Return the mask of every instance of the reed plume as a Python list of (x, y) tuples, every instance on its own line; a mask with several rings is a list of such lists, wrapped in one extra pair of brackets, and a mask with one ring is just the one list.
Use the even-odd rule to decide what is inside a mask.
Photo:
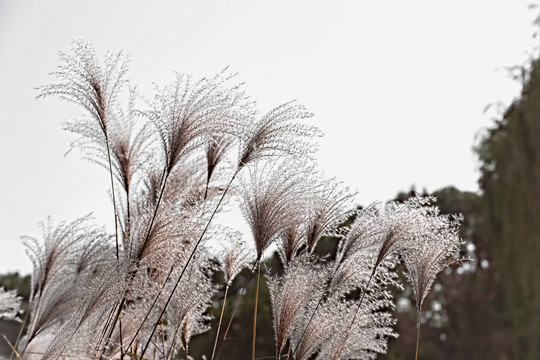
[(284, 275), (280, 277), (274, 277), (270, 278), (268, 285), (270, 291), (276, 341), (276, 359), (279, 358), (285, 346), (287, 341), (291, 336), (294, 328), (294, 324), (303, 314), (310, 302), (316, 301), (318, 294), (322, 294), (324, 287), (324, 282), (328, 275), (328, 267), (324, 264), (318, 263), (309, 256), (305, 255), (296, 259), (288, 266)]
[(6, 291), (4, 287), (0, 287), (0, 319), (5, 320), (16, 320), (20, 321), (17, 316), (22, 312), (21, 307), (21, 297), (16, 294), (18, 293), (14, 290), (10, 290)]

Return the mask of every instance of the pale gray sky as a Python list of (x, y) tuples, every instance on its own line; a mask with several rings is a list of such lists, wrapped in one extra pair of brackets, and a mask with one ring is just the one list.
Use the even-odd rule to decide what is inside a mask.
[(94, 45), (98, 52), (123, 50), (131, 56), (130, 77), (144, 93), (152, 88), (152, 82), (163, 84), (171, 80), (174, 71), (201, 76), (212, 75), (229, 65), (246, 84), (246, 89), (263, 111), (294, 98), (305, 104), (315, 115), (314, 122), (327, 134), (320, 144), (320, 166), (359, 192), (358, 202), (364, 204), (392, 198), (399, 190), (408, 190), (411, 185), (431, 191), (452, 184), (463, 190), (477, 190), (476, 162), (471, 150), (477, 132), (490, 124), (488, 115), (481, 113), (487, 104), (498, 101), (508, 104), (518, 93), (520, 87), (508, 79), (501, 67), (524, 64), (532, 48), (532, 21), (536, 11), (527, 10), (528, 0), (467, 0), (441, 1), (424, 0), (348, 1), (109, 1), (42, 1), (0, 0), (0, 186), (0, 273), (16, 270), (29, 272), (31, 268), (18, 236), (39, 234), (37, 223), (50, 215), (57, 220), (72, 220), (90, 212), (110, 229), (113, 224), (107, 192), (107, 174), (100, 168), (83, 161), (76, 152), (64, 157), (72, 137), (61, 130), (61, 122), (82, 114), (75, 106), (52, 99), (35, 101), (36, 87), (53, 81), (47, 74), (58, 66), (58, 50), (68, 51), (71, 39), (81, 37)]

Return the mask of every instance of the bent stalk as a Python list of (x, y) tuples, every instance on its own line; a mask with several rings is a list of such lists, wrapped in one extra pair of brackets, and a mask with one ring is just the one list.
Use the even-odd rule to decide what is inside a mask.
[(416, 351), (415, 360), (418, 360), (419, 343), (420, 329), (420, 319), (421, 309), (418, 315), (417, 322), (417, 334)]
[(215, 359), (214, 358), (215, 353), (219, 336), (220, 332), (221, 325), (225, 307), (227, 299), (228, 292), (229, 288), (229, 284), (226, 285), (226, 286), (222, 308), (219, 321), (216, 335), (213, 350), (211, 360)]
[(236, 302), (235, 307), (232, 314), (225, 332), (220, 345), (216, 359), (219, 359), (223, 345), (224, 341), (227, 339), (227, 335), (228, 333), (233, 320), (237, 309), (240, 303), (240, 301), (242, 297), (247, 291), (246, 287), (254, 271), (256, 264), (255, 262), (249, 273), (242, 287), (242, 291)]
[(260, 260), (258, 260), (257, 263), (258, 270), (257, 271), (257, 281), (255, 299), (254, 315), (253, 320), (253, 329), (252, 348), (252, 360), (255, 360), (256, 342), (256, 323), (257, 315), (258, 295), (259, 291), (260, 271)]

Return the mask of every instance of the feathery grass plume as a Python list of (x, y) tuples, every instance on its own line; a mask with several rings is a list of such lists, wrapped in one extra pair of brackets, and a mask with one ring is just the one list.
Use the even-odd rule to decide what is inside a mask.
[[(370, 282), (362, 283), (363, 280), (371, 278), (375, 273), (379, 265), (392, 253), (398, 251), (401, 242), (407, 241), (409, 234), (409, 215), (406, 207), (396, 203), (391, 202), (383, 206), (379, 204), (375, 204), (359, 212), (355, 220), (341, 243), (336, 256), (337, 270), (332, 286), (342, 286), (347, 292), (358, 288), (362, 289)], [(359, 268), (358, 264), (365, 265)]]
[(227, 85), (234, 76), (224, 70), (213, 78), (205, 78), (194, 81), (189, 76), (177, 74), (175, 83), (163, 89), (154, 99), (152, 109), (146, 112), (147, 117), (156, 125), (161, 146), (164, 154), (166, 171), (170, 172), (182, 157), (194, 149), (204, 144), (203, 140), (208, 139), (208, 135), (218, 133), (226, 128), (230, 123), (246, 116), (246, 108), (249, 108), (249, 103), (242, 90), (240, 85)]
[(349, 188), (343, 188), (340, 183), (336, 182), (334, 178), (326, 181), (321, 181), (314, 194), (307, 224), (307, 239), (308, 251), (312, 253), (317, 243), (323, 235), (327, 234), (331, 230), (341, 224), (351, 215), (352, 201), (354, 194), (349, 192)]
[(20, 321), (18, 316), (22, 311), (20, 307), (21, 305), (21, 297), (17, 295), (16, 290), (10, 290), (6, 291), (3, 287), (0, 287), (0, 320), (15, 320)]
[(251, 230), (257, 254), (257, 261), (261, 260), (264, 250), (288, 228), (298, 223), (298, 219), (302, 219), (307, 209), (306, 191), (311, 187), (309, 174), (312, 169), (293, 162), (283, 161), (285, 162), (275, 162), (261, 166), (256, 166), (249, 168), (249, 179), (242, 182), (240, 205), (246, 220)]
[[(99, 342), (100, 332), (95, 330), (101, 328), (106, 320), (109, 310), (114, 304), (117, 299), (124, 291), (122, 284), (126, 283), (122, 277), (125, 272), (120, 272), (115, 261), (102, 267), (91, 276), (83, 277), (78, 276), (68, 290), (78, 297), (76, 309), (72, 313), (58, 329), (54, 331), (54, 335), (43, 355), (43, 359), (55, 359), (62, 356), (72, 357), (73, 353), (78, 354), (82, 359), (95, 356), (93, 345)], [(115, 344), (109, 343), (102, 351), (115, 349)], [(84, 287), (79, 283), (84, 281)]]
[(206, 199), (210, 181), (214, 172), (216, 168), (225, 158), (228, 152), (232, 150), (232, 146), (234, 143), (234, 138), (227, 134), (220, 134), (222, 135), (213, 134), (209, 139), (205, 150), (207, 163), (207, 173), (205, 193), (204, 198)]
[(189, 156), (175, 166), (169, 177), (164, 191), (163, 198), (165, 201), (177, 204), (186, 207), (201, 205), (205, 201), (207, 196), (211, 200), (224, 191), (218, 188), (213, 188), (209, 190), (206, 181), (205, 166), (206, 168), (205, 159), (201, 156)]
[(27, 248), (27, 252), (34, 264), (34, 270), (32, 278), (32, 292), (30, 297), (31, 315), (30, 327), (23, 341), (23, 351), (37, 337), (43, 333), (54, 333), (60, 324), (68, 322), (87, 295), (87, 287), (81, 287), (80, 283), (85, 283), (101, 274), (100, 269), (113, 262), (111, 238), (103, 229), (88, 226), (89, 215), (68, 224), (62, 223), (53, 228), (50, 218), (46, 225), (42, 223), (43, 242), (31, 237), (24, 237), (24, 242)]
[[(174, 349), (181, 345), (186, 354), (186, 360), (189, 354), (189, 344), (192, 336), (204, 333), (210, 329), (209, 323), (212, 318), (205, 312), (212, 306), (211, 298), (216, 294), (217, 290), (216, 286), (212, 284), (212, 275), (217, 269), (211, 265), (207, 258), (206, 254), (200, 251), (191, 261), (182, 281), (180, 283), (179, 288), (174, 293), (173, 299), (167, 309), (166, 317), (167, 321), (167, 340), (169, 349), (166, 354), (172, 357)], [(182, 269), (178, 267), (174, 278), (178, 277), (179, 273)], [(170, 288), (175, 284), (171, 283)], [(173, 289), (168, 289), (168, 293)], [(186, 258), (183, 262), (187, 261), (187, 255)]]
[(441, 215), (437, 207), (433, 205), (434, 198), (423, 198), (418, 197), (407, 200), (404, 204), (408, 209), (410, 220), (409, 228), (411, 233), (407, 240), (400, 247), (400, 251), (407, 270), (406, 275), (412, 286), (416, 301), (417, 312), (419, 317), (425, 299), (438, 273), (448, 266), (462, 260), (457, 257), (462, 243), (458, 233), (461, 217)]
[(64, 124), (64, 129), (81, 136), (71, 144), (71, 149), (76, 148), (80, 149), (84, 152), (87, 159), (100, 165), (109, 170), (109, 156), (107, 144), (110, 148), (113, 175), (127, 194), (136, 174), (143, 166), (150, 156), (148, 148), (152, 145), (153, 133), (148, 123), (142, 123), (136, 119), (135, 101), (137, 96), (134, 88), (130, 88), (128, 106), (125, 113), (117, 103), (114, 114), (109, 117), (105, 137), (102, 129), (97, 127), (93, 118), (86, 118), (69, 121)]
[(257, 311), (259, 281), (260, 275), (260, 261), (263, 253), (271, 243), (288, 228), (296, 223), (304, 214), (306, 207), (305, 191), (310, 188), (308, 181), (311, 168), (303, 167), (299, 164), (290, 163), (286, 161), (280, 163), (274, 162), (263, 168), (255, 166), (250, 168), (250, 183), (243, 182), (242, 190), (241, 207), (252, 233), (257, 253), (257, 285), (255, 297), (255, 304), (252, 349), (252, 360), (255, 356), (256, 321)]
[(127, 61), (121, 52), (116, 54), (108, 53), (103, 66), (99, 64), (94, 48), (89, 44), (79, 39), (72, 42), (72, 55), (60, 51), (60, 56), (62, 63), (52, 75), (59, 79), (58, 83), (43, 86), (39, 88), (40, 92), (38, 97), (57, 96), (62, 99), (75, 103), (85, 108), (106, 136), (110, 117), (115, 115), (117, 101), (119, 93), (126, 83), (125, 75), (127, 71)]
[[(100, 266), (99, 262), (103, 259), (102, 249), (96, 250), (100, 245), (106, 248), (111, 238), (101, 229), (93, 229), (88, 227), (89, 216), (75, 220), (70, 224), (62, 223), (53, 228), (52, 222), (49, 218), (47, 224), (42, 223), (43, 241), (33, 237), (22, 237), (28, 255), (33, 263), (34, 267), (31, 283), (31, 293), (30, 300), (32, 312), (31, 321), (27, 336), (28, 342), (32, 340), (37, 334), (63, 316), (68, 316), (73, 305), (71, 300), (75, 300), (74, 295), (64, 290), (69, 288), (75, 276), (94, 265)], [(100, 254), (97, 259), (91, 259), (87, 256), (96, 252)], [(59, 310), (61, 303), (62, 311)]]
[[(357, 305), (358, 312), (362, 304), (363, 298), (371, 284), (373, 277), (377, 275), (378, 267), (391, 252), (396, 249), (395, 245), (398, 238), (393, 230), (396, 226), (396, 216), (392, 211), (388, 211), (379, 204), (375, 204), (357, 212), (353, 223), (348, 230), (347, 234), (343, 236), (339, 246), (333, 271), (328, 282), (327, 289), (332, 292), (333, 296), (345, 296), (359, 289), (362, 295)], [(309, 319), (303, 330), (298, 338), (293, 356), (301, 344), (303, 334), (312, 323)], [(324, 298), (321, 296), (311, 315), (313, 320)], [(344, 338), (343, 343), (348, 339)]]
[(458, 258), (459, 250), (462, 243), (458, 233), (461, 220), (461, 216), (453, 216), (441, 215), (438, 208), (432, 205), (435, 199), (430, 197), (426, 198), (416, 197), (408, 200), (403, 204), (407, 206), (410, 219), (411, 234), (405, 243), (401, 245), (400, 251), (406, 268), (406, 275), (412, 286), (416, 301), (417, 319), (417, 333), (416, 358), (418, 358), (421, 314), (423, 303), (438, 273), (451, 264), (464, 260)]
[(325, 302), (321, 304), (316, 304), (312, 302), (308, 304), (302, 317), (298, 318), (295, 328), (290, 338), (291, 348), (297, 349), (291, 357), (298, 360), (306, 360), (311, 358), (328, 340), (333, 334), (335, 323), (335, 318), (339, 316), (339, 309), (330, 302)]
[[(45, 97), (53, 95), (81, 106), (88, 112), (93, 123), (80, 126), (76, 132), (100, 145), (105, 150), (102, 158), (106, 159), (107, 167), (109, 171), (114, 212), (116, 248), (116, 258), (119, 259), (118, 209), (115, 194), (113, 158), (109, 137), (109, 124), (111, 120), (119, 116), (118, 97), (122, 89), (128, 81), (124, 78), (127, 72), (127, 61), (121, 52), (116, 54), (107, 54), (103, 67), (98, 60), (96, 53), (91, 45), (79, 39), (72, 42), (72, 55), (60, 53), (62, 63), (52, 75), (60, 79), (58, 83), (39, 87), (40, 93), (38, 97)], [(71, 129), (77, 129), (77, 125), (72, 125)], [(122, 154), (116, 154), (116, 160)]]
[(304, 313), (306, 307), (312, 302), (317, 301), (318, 295), (322, 295), (324, 288), (325, 281), (328, 276), (329, 269), (326, 264), (319, 263), (311, 256), (305, 255), (295, 259), (287, 268), (283, 276), (279, 277), (270, 277), (268, 283), (271, 299), (273, 318), (273, 322), (276, 339), (276, 358), (279, 358), (285, 346), (287, 341), (290, 337), (297, 321)]
[(223, 255), (221, 261), (225, 278), (225, 283), (230, 286), (237, 275), (254, 260), (254, 255), (253, 248), (249, 247), (243, 237), (242, 233), (238, 232), (229, 233), (228, 239), (224, 245)]
[(288, 102), (273, 109), (263, 116), (257, 121), (240, 126), (232, 131), (240, 140), (240, 148), (238, 162), (240, 168), (257, 160), (284, 154), (293, 157), (305, 157), (315, 150), (315, 145), (310, 142), (310, 138), (321, 135), (320, 131), (315, 127), (294, 121), (311, 118), (312, 114), (306, 110), (303, 106), (293, 102)]
[[(192, 208), (187, 208), (170, 203), (163, 203), (161, 209), (154, 218), (153, 209), (139, 214), (133, 214), (133, 221), (131, 237), (126, 244), (125, 255), (127, 261), (137, 267), (155, 269), (166, 275), (172, 265), (176, 263), (192, 245), (202, 230), (203, 221), (200, 217), (201, 213)], [(150, 223), (154, 224), (150, 229)]]
[[(176, 263), (170, 275), (165, 278), (165, 274), (150, 275), (148, 279), (151, 286), (150, 291), (142, 292), (133, 301), (141, 305), (136, 308), (128, 309), (124, 317), (128, 323), (136, 324), (128, 332), (123, 353), (132, 356), (142, 356), (143, 352), (156, 350), (164, 358), (172, 358), (178, 349), (183, 348), (187, 350), (191, 337), (209, 330), (207, 324), (210, 319), (205, 313), (211, 303), (211, 298), (217, 290), (212, 283), (212, 273), (217, 270), (208, 260), (207, 255), (201, 251), (194, 257), (185, 270), (184, 276), (180, 282), (176, 283), (176, 279), (183, 270), (183, 266), (190, 254), (190, 250), (187, 246), (182, 255), (176, 259)], [(163, 315), (163, 319), (158, 325), (160, 332), (154, 329), (154, 319), (160, 319)], [(145, 345), (146, 338), (151, 340)], [(166, 312), (162, 312), (166, 308)]]
[[(333, 311), (334, 319), (334, 326), (331, 332), (332, 336), (322, 347), (320, 354), (320, 358), (335, 360), (342, 359), (375, 359), (377, 355), (385, 353), (387, 348), (387, 338), (396, 336), (392, 328), (395, 324), (395, 320), (391, 316), (391, 314), (385, 311), (393, 304), (389, 301), (385, 301), (373, 298), (369, 296), (365, 300), (359, 314), (355, 317), (357, 310), (354, 302), (335, 300), (331, 304), (336, 307)], [(350, 321), (354, 317), (354, 321), (350, 327)]]
[(293, 262), (302, 246), (306, 244), (306, 231), (304, 222), (300, 222), (291, 226), (287, 228), (279, 238), (278, 243), (278, 253), (281, 259), (283, 266), (287, 267)]
[[(363, 277), (356, 276), (353, 282), (361, 292), (360, 298), (351, 305), (354, 310), (351, 317), (347, 318), (348, 323), (348, 327), (341, 333), (346, 335), (340, 336), (332, 346), (338, 351), (332, 356), (337, 359), (347, 350), (351, 341), (351, 336), (354, 336), (354, 327), (358, 318), (363, 316), (362, 311), (370, 307), (365, 305), (364, 301), (369, 302), (378, 306), (378, 311), (394, 310), (393, 296), (389, 288), (403, 289), (399, 282), (396, 271), (396, 267), (398, 260), (398, 254), (392, 253), (384, 257), (371, 272), (365, 272)], [(386, 342), (380, 344), (385, 346), (377, 352), (386, 352)], [(373, 262), (373, 258), (378, 253), (373, 253), (371, 259), (365, 259), (369, 263)], [(337, 292), (332, 295), (336, 297), (344, 296)], [(391, 315), (386, 314), (388, 318)], [(376, 339), (380, 339), (379, 335)]]

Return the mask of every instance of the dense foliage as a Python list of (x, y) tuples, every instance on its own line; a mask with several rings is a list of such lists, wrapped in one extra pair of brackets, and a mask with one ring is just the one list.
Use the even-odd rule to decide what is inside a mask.
[(495, 289), (493, 311), (495, 324), (492, 341), (497, 344), (499, 354), (506, 354), (507, 358), (526, 359), (540, 359), (540, 275), (538, 264), (540, 257), (540, 207), (537, 202), (540, 196), (540, 60), (536, 60), (531, 63), (530, 68), (523, 70), (523, 86), (520, 97), (511, 104), (484, 137), (477, 150), (482, 165), (480, 184), (483, 191), (483, 208), (486, 219), (486, 230), (490, 240), (489, 252), (493, 270), (493, 280)]

